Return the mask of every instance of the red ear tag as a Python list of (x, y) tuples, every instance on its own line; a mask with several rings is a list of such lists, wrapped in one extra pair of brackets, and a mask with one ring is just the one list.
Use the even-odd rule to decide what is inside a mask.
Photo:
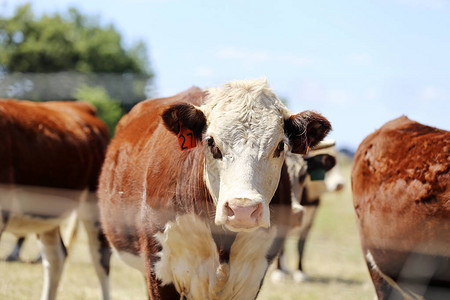
[(196, 147), (196, 141), (193, 133), (190, 129), (183, 127), (181, 121), (180, 124), (180, 131), (177, 135), (181, 151), (187, 150)]

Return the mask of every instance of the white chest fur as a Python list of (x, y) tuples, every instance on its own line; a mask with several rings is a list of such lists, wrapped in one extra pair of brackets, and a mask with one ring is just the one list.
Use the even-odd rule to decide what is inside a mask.
[(209, 226), (200, 218), (192, 214), (177, 217), (176, 221), (168, 223), (164, 231), (156, 236), (163, 249), (159, 254), (161, 260), (155, 264), (155, 275), (165, 284), (173, 283), (179, 293), (190, 299), (254, 299), (260, 287), (261, 281), (268, 267), (266, 255), (275, 237), (276, 229), (272, 227), (270, 230), (260, 229), (248, 233), (244, 232), (238, 233), (236, 239), (231, 248), (229, 264), (225, 263), (221, 264), (219, 260), (219, 256), (216, 245), (212, 237)]

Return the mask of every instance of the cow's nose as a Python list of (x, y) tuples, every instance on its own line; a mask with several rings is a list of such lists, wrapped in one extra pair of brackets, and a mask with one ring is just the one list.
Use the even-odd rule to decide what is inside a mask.
[(344, 184), (340, 183), (338, 183), (336, 187), (336, 191), (339, 191), (343, 189), (344, 188)]
[(250, 202), (248, 201), (243, 201), (241, 199), (238, 201), (229, 201), (225, 203), (225, 210), (227, 217), (227, 224), (237, 228), (249, 228), (257, 226), (262, 214), (262, 203), (260, 203), (245, 205), (241, 204), (242, 202)]

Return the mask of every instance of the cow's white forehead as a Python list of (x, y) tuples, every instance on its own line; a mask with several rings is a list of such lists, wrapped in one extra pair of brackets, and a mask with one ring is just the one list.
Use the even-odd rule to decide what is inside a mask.
[(208, 132), (212, 132), (223, 141), (227, 141), (227, 143), (240, 143), (257, 142), (257, 144), (264, 144), (271, 143), (270, 139), (278, 139), (279, 135), (283, 133), (283, 121), (291, 116), (289, 111), (268, 86), (265, 79), (258, 79), (256, 80), (230, 81), (225, 84), (222, 88), (213, 88), (207, 90), (207, 97), (205, 103), (202, 108), (207, 120)]

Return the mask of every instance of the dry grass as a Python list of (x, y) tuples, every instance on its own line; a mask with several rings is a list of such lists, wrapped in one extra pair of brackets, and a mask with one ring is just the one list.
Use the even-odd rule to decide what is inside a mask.
[[(342, 168), (349, 182), (343, 192), (328, 194), (324, 196), (308, 242), (305, 251), (304, 268), (312, 280), (301, 284), (297, 284), (290, 280), (276, 285), (266, 280), (259, 295), (258, 299), (358, 299), (374, 299), (375, 295), (359, 245), (359, 239), (355, 222), (349, 183), (350, 164), (346, 164)], [(100, 288), (93, 268), (90, 263), (90, 257), (87, 246), (87, 239), (84, 231), (80, 230), (77, 240), (68, 258), (58, 292), (59, 299), (100, 299)], [(42, 268), (41, 264), (11, 263), (0, 261), (0, 299), (37, 299), (40, 295), (42, 280)], [(144, 280), (140, 273), (124, 264), (113, 255), (111, 275), (112, 299), (147, 299)], [(32, 260), (38, 253), (36, 241), (34, 236), (25, 243), (22, 258), (26, 260)], [(4, 258), (14, 245), (16, 238), (5, 232), (0, 243), (0, 257)], [(289, 252), (292, 257), (290, 263), (294, 266), (296, 262), (293, 241), (289, 240), (290, 244)]]

